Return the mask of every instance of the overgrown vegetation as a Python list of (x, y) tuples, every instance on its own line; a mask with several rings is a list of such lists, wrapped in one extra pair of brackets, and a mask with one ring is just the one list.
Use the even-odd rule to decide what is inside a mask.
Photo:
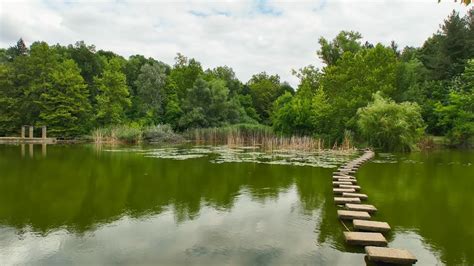
[[(281, 143), (307, 143), (304, 136), (329, 146), (339, 143), (368, 140), (370, 144), (386, 149), (398, 150), (413, 147), (423, 128), (418, 112), (426, 125), (425, 133), (438, 136), (446, 136), (452, 145), (469, 145), (474, 135), (473, 101), (474, 75), (474, 8), (464, 18), (453, 12), (442, 24), (439, 31), (425, 41), (422, 47), (406, 47), (400, 51), (394, 41), (390, 45), (362, 43), (362, 36), (359, 32), (343, 31), (332, 40), (320, 38), (320, 49), (317, 53), (325, 65), (321, 70), (308, 65), (293, 73), (301, 80), (296, 91), (278, 76), (264, 73), (254, 74), (246, 84), (238, 80), (230, 67), (222, 66), (205, 70), (197, 60), (177, 54), (174, 66), (140, 55), (134, 55), (126, 59), (112, 52), (100, 50), (83, 42), (65, 46), (36, 42), (27, 47), (20, 39), (15, 46), (0, 50), (0, 135), (17, 135), (21, 125), (48, 126), (50, 136), (72, 138), (93, 133), (94, 139), (107, 140), (119, 139), (125, 142), (177, 140), (175, 132), (194, 132), (199, 139), (225, 138), (227, 143), (239, 143), (248, 138), (261, 143), (269, 127)], [(385, 111), (400, 121), (416, 117), (416, 123), (404, 126), (384, 124)], [(411, 109), (411, 114), (401, 110), (405, 107)], [(379, 97), (371, 104), (374, 93)], [(153, 127), (160, 124), (170, 125)]]

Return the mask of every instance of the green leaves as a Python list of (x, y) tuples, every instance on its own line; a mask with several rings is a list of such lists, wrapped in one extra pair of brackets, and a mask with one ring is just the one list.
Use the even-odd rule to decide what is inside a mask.
[(398, 104), (388, 98), (382, 97), (381, 93), (377, 92), (373, 97), (373, 101), (365, 107), (361, 108), (357, 111), (358, 118), (357, 123), (362, 134), (366, 139), (369, 144), (377, 148), (381, 148), (385, 150), (398, 151), (403, 151), (413, 149), (419, 140), (423, 136), (425, 126), (421, 116), (419, 106), (415, 103), (406, 102)]

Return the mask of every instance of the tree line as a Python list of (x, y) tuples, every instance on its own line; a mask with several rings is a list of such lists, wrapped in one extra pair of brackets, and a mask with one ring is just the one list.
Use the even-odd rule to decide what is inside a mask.
[(178, 53), (172, 66), (152, 58), (136, 55), (125, 58), (110, 51), (99, 50), (81, 41), (73, 45), (50, 45), (44, 42), (34, 42), (28, 48), (21, 39), (12, 47), (0, 50), (0, 135), (17, 134), (21, 125), (48, 125), (50, 135), (67, 138), (88, 134), (93, 128), (128, 124), (138, 127), (168, 123), (174, 130), (183, 131), (192, 128), (218, 127), (235, 124), (261, 124), (273, 127), (274, 131), (286, 135), (308, 135), (322, 138), (331, 143), (350, 135), (357, 140), (375, 146), (389, 149), (408, 148), (418, 141), (423, 134), (447, 136), (453, 144), (466, 145), (474, 134), (473, 112), (474, 108), (474, 8), (464, 17), (453, 11), (436, 32), (419, 47), (406, 47), (400, 50), (394, 41), (389, 45), (362, 43), (362, 34), (351, 31), (342, 31), (332, 40), (321, 37), (317, 54), (325, 64), (322, 70), (310, 65), (292, 72), (301, 80), (296, 90), (278, 76), (263, 72), (253, 75), (245, 84), (237, 78), (231, 67), (223, 66), (205, 70), (197, 60)]

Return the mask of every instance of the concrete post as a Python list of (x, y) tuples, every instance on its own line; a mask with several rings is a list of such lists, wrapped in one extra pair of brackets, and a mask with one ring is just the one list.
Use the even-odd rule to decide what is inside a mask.
[(46, 139), (47, 137), (47, 130), (46, 126), (43, 126), (42, 129), (42, 139)]
[(25, 138), (25, 130), (26, 130), (24, 125), (23, 127), (22, 125), (21, 130), (21, 138)]
[(47, 156), (47, 145), (46, 143), (42, 143), (42, 156), (45, 157)]
[(34, 153), (34, 149), (33, 144), (28, 144), (29, 146), (29, 154), (30, 158), (33, 158)]
[(29, 138), (33, 138), (34, 136), (34, 128), (35, 127), (31, 126), (29, 128)]

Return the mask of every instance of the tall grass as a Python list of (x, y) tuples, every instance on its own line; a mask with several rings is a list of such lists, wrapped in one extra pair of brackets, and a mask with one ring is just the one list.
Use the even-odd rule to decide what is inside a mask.
[[(259, 125), (247, 124), (238, 124), (216, 128), (203, 128), (191, 129), (185, 132), (186, 137), (197, 144), (203, 144), (237, 146), (257, 146), (267, 150), (279, 150), (283, 149), (290, 150), (301, 150), (308, 151), (321, 150), (325, 149), (325, 144), (323, 139), (307, 136), (285, 136), (274, 133), (271, 127)], [(348, 132), (342, 144), (339, 147), (336, 142), (332, 149), (341, 150), (346, 150), (353, 149), (352, 141), (352, 137)]]

